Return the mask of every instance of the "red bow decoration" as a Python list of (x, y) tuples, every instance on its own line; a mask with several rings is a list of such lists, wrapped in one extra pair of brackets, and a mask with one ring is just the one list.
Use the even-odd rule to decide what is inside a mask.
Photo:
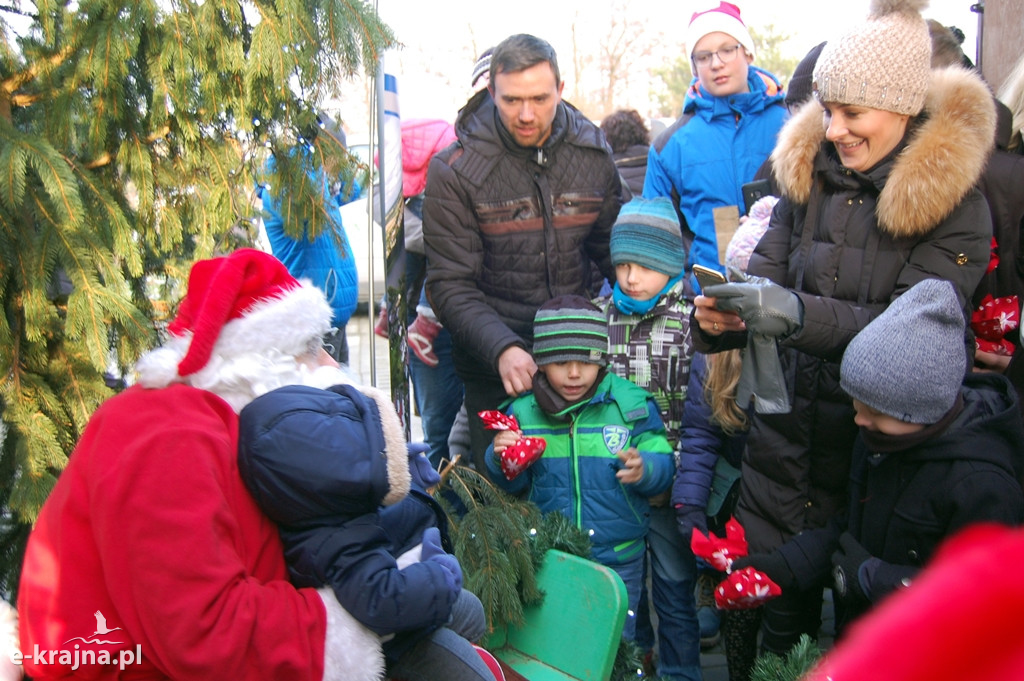
[(478, 413), (479, 417), (483, 420), (485, 429), (494, 430), (519, 430), (519, 425), (514, 416), (506, 414), (498, 410), (485, 410)]
[(735, 518), (731, 517), (726, 524), (726, 538), (719, 538), (712, 531), (706, 536), (694, 529), (691, 539), (691, 548), (694, 554), (703, 558), (718, 571), (727, 572), (731, 569), (731, 565), (734, 558), (746, 556), (748, 552), (748, 547), (745, 538), (745, 531)]
[(726, 538), (719, 538), (712, 532), (705, 536), (695, 529), (691, 537), (691, 549), (695, 555), (703, 558), (717, 570), (727, 572), (728, 576), (715, 588), (715, 598), (717, 606), (721, 609), (748, 609), (757, 607), (765, 601), (778, 596), (782, 593), (782, 589), (766, 575), (751, 566), (732, 572), (731, 567), (734, 559), (748, 555), (748, 547), (745, 537), (745, 530), (732, 516), (726, 524)]
[(1013, 355), (1013, 344), (1005, 339), (1006, 333), (1018, 327), (1020, 322), (1020, 308), (1018, 296), (1014, 295), (996, 298), (989, 294), (984, 297), (976, 310), (972, 313), (971, 322), (971, 327), (976, 335), (979, 350), (1005, 355)]
[[(509, 481), (514, 479), (541, 457), (546, 447), (546, 442), (543, 438), (527, 437), (521, 437), (516, 443), (506, 448), (500, 455), (501, 470)], [(484, 410), (478, 414), (484, 422), (486, 429), (495, 430), (520, 430), (519, 425), (514, 416), (508, 415), (496, 410)]]
[(731, 573), (715, 588), (715, 597), (716, 605), (721, 609), (737, 610), (757, 608), (767, 600), (781, 595), (782, 589), (765, 574), (755, 570), (753, 566), (748, 566), (740, 570)]

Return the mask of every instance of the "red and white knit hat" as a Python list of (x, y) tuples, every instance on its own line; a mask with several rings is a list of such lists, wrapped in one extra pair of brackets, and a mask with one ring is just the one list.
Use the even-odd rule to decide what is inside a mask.
[(164, 354), (162, 362), (140, 362), (139, 381), (148, 387), (162, 387), (202, 370), (215, 354), (225, 357), (276, 350), (282, 354), (299, 356), (308, 350), (312, 341), (331, 330), (332, 311), (322, 292), (309, 283), (296, 280), (281, 262), (269, 254), (255, 249), (240, 249), (227, 256), (198, 261), (192, 266), (185, 298), (180, 302), (177, 316), (167, 329), (172, 337), (167, 346), (175, 348), (173, 354)]
[(688, 54), (692, 55), (695, 45), (705, 36), (711, 33), (718, 32), (726, 33), (736, 39), (746, 50), (751, 56), (755, 55), (754, 41), (741, 17), (739, 7), (730, 3), (722, 1), (716, 6), (694, 13), (684, 35), (684, 42)]

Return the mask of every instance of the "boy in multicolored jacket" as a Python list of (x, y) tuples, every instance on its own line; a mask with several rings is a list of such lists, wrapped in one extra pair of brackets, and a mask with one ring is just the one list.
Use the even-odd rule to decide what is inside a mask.
[[(677, 447), (693, 352), (689, 325), (692, 305), (684, 296), (683, 274), (686, 257), (677, 214), (669, 197), (646, 198), (635, 198), (623, 206), (613, 227), (610, 244), (612, 262), (617, 274), (612, 294), (595, 302), (605, 311), (609, 336), (609, 371), (650, 392), (656, 401), (673, 449)], [(658, 675), (671, 681), (700, 681), (700, 632), (695, 603), (696, 564), (692, 553), (677, 531), (675, 510), (669, 506), (667, 494), (651, 499), (650, 527), (647, 538), (650, 555), (652, 603), (658, 615)], [(637, 643), (649, 652), (655, 645), (645, 593), (640, 603), (637, 618)]]
[[(532, 391), (513, 399), (506, 412), (518, 420), (519, 430), (500, 431), (485, 455), (489, 475), (496, 484), (512, 494), (522, 494), (545, 512), (560, 511), (591, 537), (594, 559), (616, 571), (626, 584), (630, 614), (636, 610), (641, 591), (649, 511), (648, 498), (669, 489), (674, 471), (674, 460), (657, 405), (648, 392), (608, 371), (606, 355), (608, 337), (604, 313), (583, 297), (572, 295), (553, 298), (535, 313), (533, 355), (538, 368)], [(543, 456), (510, 481), (501, 471), (501, 455), (522, 437), (541, 438), (547, 443)], [(636, 622), (631, 615), (625, 622), (623, 637), (633, 639)]]

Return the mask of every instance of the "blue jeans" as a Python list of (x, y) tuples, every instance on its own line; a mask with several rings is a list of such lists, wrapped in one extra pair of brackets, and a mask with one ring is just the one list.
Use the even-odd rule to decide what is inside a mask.
[(417, 409), (420, 414), (425, 441), (430, 447), (428, 457), (435, 470), (442, 459), (449, 459), (448, 437), (455, 419), (463, 403), (464, 390), (462, 381), (456, 373), (452, 359), (452, 342), (449, 330), (442, 328), (432, 346), (440, 362), (437, 367), (428, 367), (413, 352), (409, 352), (410, 369)]
[[(669, 506), (651, 507), (650, 526), (648, 537), (648, 551), (651, 567), (651, 601), (658, 616), (658, 675), (671, 681), (702, 681), (700, 661), (700, 631), (694, 595), (697, 576), (695, 557), (687, 544), (678, 532), (674, 509)], [(645, 594), (638, 607), (637, 642), (642, 648), (651, 649), (654, 639)]]
[(623, 630), (622, 637), (628, 640), (634, 640), (636, 633), (636, 614), (644, 579), (644, 557), (641, 556), (633, 560), (622, 564), (608, 566), (616, 572), (624, 582), (627, 593), (628, 608)]
[(493, 681), (493, 676), (474, 648), (472, 642), (479, 640), (486, 632), (486, 620), (483, 608), (478, 598), (469, 591), (463, 590), (453, 607), (451, 618), (447, 626), (438, 629), (405, 653), (396, 663), (387, 669), (388, 677), (405, 681)]

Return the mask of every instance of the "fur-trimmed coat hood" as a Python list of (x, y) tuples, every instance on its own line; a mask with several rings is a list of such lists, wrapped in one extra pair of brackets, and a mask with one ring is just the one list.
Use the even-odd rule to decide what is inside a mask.
[[(947, 217), (978, 181), (993, 145), (996, 117), (992, 96), (984, 82), (974, 73), (958, 66), (934, 71), (922, 114), (911, 120), (904, 146), (898, 153), (879, 196), (877, 211), (879, 227), (897, 238), (921, 236)], [(814, 181), (815, 160), (826, 141), (821, 105), (814, 99), (803, 106), (783, 128), (771, 159), (783, 195), (798, 203), (807, 203)]]

